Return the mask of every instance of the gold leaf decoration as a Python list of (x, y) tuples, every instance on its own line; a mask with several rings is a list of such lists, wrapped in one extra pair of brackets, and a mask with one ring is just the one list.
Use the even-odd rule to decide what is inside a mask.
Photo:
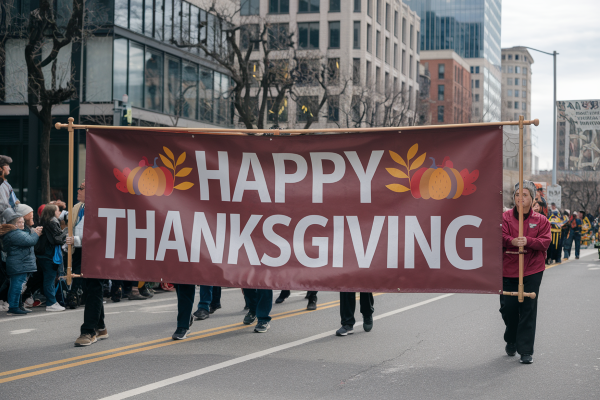
[(167, 155), (171, 160), (175, 161), (175, 159), (173, 153), (165, 146), (163, 146), (163, 149)]
[(416, 154), (418, 150), (418, 144), (419, 143), (415, 144), (409, 149), (407, 156), (407, 161), (410, 161)]
[(190, 182), (184, 182), (180, 184), (179, 184), (173, 188), (175, 189), (180, 190), (187, 190), (191, 188), (194, 184)]
[(386, 168), (386, 169), (391, 176), (398, 178), (409, 178), (409, 176), (405, 173), (395, 168)]
[(399, 184), (389, 184), (391, 185), (386, 185), (387, 188), (392, 191), (401, 193), (404, 192), (410, 191), (410, 188), (407, 187)]
[(391, 150), (389, 151), (390, 155), (395, 162), (408, 168), (407, 164), (405, 162), (401, 156)]
[[(186, 153), (185, 152), (181, 154), (177, 160), (176, 165), (176, 167), (180, 165), (185, 161), (186, 157)], [(177, 176), (179, 176), (178, 174)]]
[(426, 156), (426, 153), (424, 153), (416, 159), (412, 164), (410, 167), (410, 170), (413, 170), (418, 168), (422, 165), (425, 160)]
[(164, 165), (168, 168), (174, 170), (174, 168), (172, 164), (164, 155), (160, 154), (159, 155)]
[(184, 177), (190, 174), (192, 170), (192, 168), (182, 168), (181, 170), (177, 172), (176, 177)]

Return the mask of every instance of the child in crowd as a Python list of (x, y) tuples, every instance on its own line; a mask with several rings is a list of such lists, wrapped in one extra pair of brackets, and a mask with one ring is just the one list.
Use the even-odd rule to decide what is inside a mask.
[(34, 252), (34, 247), (42, 233), (42, 227), (32, 229), (25, 227), (24, 218), (18, 215), (12, 208), (8, 208), (2, 214), (3, 219), (9, 222), (0, 226), (0, 236), (2, 240), (4, 250), (7, 254), (6, 264), (7, 268), (7, 273), (10, 279), (10, 285), (8, 295), (8, 300), (9, 306), (8, 315), (25, 315), (30, 312), (21, 306), (21, 295), (29, 274), (36, 271), (36, 260)]
[(37, 257), (44, 275), (44, 294), (46, 298), (46, 311), (64, 311), (65, 309), (56, 301), (55, 290), (55, 281), (59, 268), (62, 268), (62, 253), (61, 246), (65, 244), (67, 233), (61, 230), (59, 218), (61, 212), (57, 206), (53, 204), (47, 204), (43, 210), (41, 215), (40, 224), (43, 228), (44, 237), (40, 239), (44, 241), (41, 251), (39, 251)]

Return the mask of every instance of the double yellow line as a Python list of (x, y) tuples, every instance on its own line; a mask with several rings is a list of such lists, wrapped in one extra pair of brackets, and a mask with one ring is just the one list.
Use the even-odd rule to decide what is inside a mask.
[[(173, 340), (169, 337), (98, 352), (32, 366), (21, 368), (0, 373), (0, 377), (7, 376), (6, 378), (0, 378), (0, 384), (31, 377), (66, 369), (141, 352), (178, 344), (235, 331), (241, 330), (254, 327), (239, 323), (217, 327), (189, 334), (187, 339), (182, 341), (178, 340)], [(277, 320), (301, 315), (313, 312), (305, 309), (299, 309), (271, 315), (273, 320)], [(338, 306), (339, 300), (319, 304), (318, 310), (322, 310)]]

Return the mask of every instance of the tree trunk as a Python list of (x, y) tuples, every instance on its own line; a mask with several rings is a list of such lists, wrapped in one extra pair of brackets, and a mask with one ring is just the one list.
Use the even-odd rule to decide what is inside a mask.
[(42, 131), (39, 143), (40, 169), (41, 204), (48, 204), (51, 200), (50, 173), (50, 137), (52, 125), (51, 105), (46, 105), (41, 108), (40, 113), (40, 118), (42, 125)]

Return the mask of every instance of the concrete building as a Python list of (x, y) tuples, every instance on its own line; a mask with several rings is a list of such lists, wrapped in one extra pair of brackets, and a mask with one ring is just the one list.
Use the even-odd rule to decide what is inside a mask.
[[(472, 93), (474, 97), (472, 103), (472, 122), (478, 122), (499, 121), (501, 117), (501, 82), (500, 62), (501, 50), (500, 43), (501, 21), (501, 0), (446, 1), (438, 0), (404, 0), (406, 4), (417, 13), (421, 20), (421, 31), (420, 44), (421, 50), (439, 50), (452, 49), (469, 63), (472, 68)], [(475, 102), (475, 96), (480, 99)]]
[(444, 124), (467, 123), (471, 121), (471, 82), (470, 65), (453, 50), (433, 50), (429, 51), (421, 51), (421, 63), (431, 76), (430, 103), (431, 120), (432, 124)]
[[(276, 24), (280, 32), (294, 34), (293, 39), (297, 44), (297, 56), (307, 64), (307, 69), (311, 68), (310, 61), (316, 65), (325, 61), (330, 70), (337, 70), (334, 81), (328, 81), (332, 96), (317, 117), (311, 112), (323, 91), (316, 82), (307, 82), (294, 88), (294, 98), (286, 98), (285, 106), (278, 111), (280, 128), (304, 126), (308, 113), (313, 120), (311, 128), (333, 128), (351, 126), (368, 126), (373, 123), (354, 119), (354, 112), (362, 115), (364, 110), (356, 110), (355, 103), (364, 102), (365, 95), (378, 106), (395, 93), (403, 93), (407, 103), (413, 111), (417, 104), (419, 52), (418, 42), (420, 21), (417, 15), (398, 0), (247, 0), (241, 14), (241, 24), (253, 27), (254, 32), (259, 32), (265, 22)], [(270, 54), (271, 59), (290, 57), (286, 49)], [(251, 59), (259, 63), (263, 58), (263, 48), (253, 52)]]

